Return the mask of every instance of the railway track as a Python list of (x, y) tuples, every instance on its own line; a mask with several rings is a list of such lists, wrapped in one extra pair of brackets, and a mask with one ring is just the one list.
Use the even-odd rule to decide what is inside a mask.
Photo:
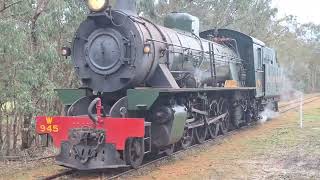
[(59, 178), (70, 175), (74, 174), (76, 171), (74, 170), (65, 170), (65, 171), (52, 175), (44, 178), (41, 180), (51, 180)]
[[(299, 98), (292, 100), (287, 103), (280, 105), (279, 108), (282, 108), (290, 106), (297, 103), (300, 103), (301, 99)], [(304, 98), (303, 101), (307, 101), (314, 98), (320, 97), (320, 94), (319, 94), (306, 98)]]
[[(295, 109), (301, 105), (301, 102), (299, 98), (298, 100), (294, 100), (293, 102), (280, 106), (279, 109), (280, 114), (287, 112), (293, 109)], [(317, 96), (310, 97), (303, 100), (303, 105), (308, 104), (317, 100), (320, 99), (320, 95), (315, 95)]]
[[(198, 148), (210, 143), (210, 146), (215, 145), (228, 137), (238, 134), (253, 127), (256, 124), (252, 124), (233, 131), (231, 131), (226, 134), (222, 136), (219, 136), (214, 139), (210, 139), (206, 141), (202, 144), (196, 144), (184, 150), (180, 150), (175, 152), (169, 156), (163, 156), (154, 160), (147, 161), (141, 166), (137, 169), (133, 169), (123, 170), (122, 172), (112, 173), (112, 172), (109, 174), (104, 172), (99, 174), (101, 180), (102, 179), (106, 179), (110, 180), (119, 179), (134, 172), (136, 172), (149, 166), (168, 159), (173, 156), (176, 156), (192, 149)], [(278, 112), (281, 114), (285, 113), (291, 110), (298, 108), (300, 105), (300, 100), (293, 100), (287, 104), (279, 106), (280, 111)], [(74, 174), (78, 172), (75, 170), (66, 170), (64, 171), (56, 174), (43, 178), (43, 180), (51, 180), (61, 178), (65, 176), (75, 175)], [(308, 104), (320, 99), (320, 94), (315, 96), (304, 99), (303, 104)], [(53, 158), (54, 157), (49, 157), (45, 159)]]
[(183, 153), (192, 149), (201, 147), (208, 143), (214, 143), (211, 145), (214, 145), (221, 141), (222, 140), (233, 135), (235, 135), (242, 131), (243, 131), (253, 126), (247, 126), (241, 128), (236, 131), (231, 131), (226, 134), (222, 136), (219, 136), (214, 139), (211, 139), (206, 141), (202, 144), (196, 144), (191, 146), (184, 150), (182, 150), (175, 152), (169, 156), (164, 156), (155, 160), (148, 162), (144, 164), (137, 169), (131, 169), (127, 171), (121, 173), (110, 177), (105, 177), (104, 179), (112, 180), (120, 178), (123, 176), (127, 175), (140, 169), (142, 169), (158, 162), (169, 159), (171, 156), (175, 156)]

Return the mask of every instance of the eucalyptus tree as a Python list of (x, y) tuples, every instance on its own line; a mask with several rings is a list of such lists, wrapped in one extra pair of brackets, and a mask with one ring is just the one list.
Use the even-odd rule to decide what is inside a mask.
[[(47, 0), (27, 0), (15, 1), (5, 0), (5, 5), (1, 4), (0, 13), (1, 17), (0, 22), (0, 41), (5, 43), (0, 43), (0, 102), (13, 104), (10, 116), (14, 116), (14, 120), (6, 129), (12, 129), (13, 145), (15, 149), (16, 136), (21, 132), (22, 144), (22, 148), (28, 148), (33, 138), (31, 129), (34, 116), (40, 113), (56, 113), (59, 105), (54, 92), (55, 88), (71, 86), (76, 83), (71, 66), (69, 61), (59, 55), (59, 51), (61, 46), (71, 41), (76, 28), (84, 17), (86, 10), (83, 4), (73, 0), (57, 0), (53, 1)], [(7, 144), (8, 148), (10, 148), (10, 143)], [(0, 141), (2, 136), (0, 133)]]

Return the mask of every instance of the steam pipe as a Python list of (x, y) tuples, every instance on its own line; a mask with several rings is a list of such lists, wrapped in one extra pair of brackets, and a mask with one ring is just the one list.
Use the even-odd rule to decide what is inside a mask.
[(115, 7), (116, 10), (119, 10), (131, 15), (137, 15), (136, 0), (117, 0)]
[[(90, 104), (88, 108), (88, 115), (91, 120), (92, 120), (95, 125), (97, 124), (99, 116), (101, 116), (101, 99), (99, 98), (97, 98), (93, 100)], [(93, 109), (95, 106), (98, 107), (97, 110), (97, 115), (95, 116), (92, 111), (93, 111)]]

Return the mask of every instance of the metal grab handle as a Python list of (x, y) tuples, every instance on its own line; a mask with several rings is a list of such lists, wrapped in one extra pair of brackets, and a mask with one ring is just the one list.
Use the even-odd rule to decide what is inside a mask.
[(100, 108), (101, 106), (101, 99), (99, 98), (95, 98), (90, 104), (88, 108), (88, 115), (91, 120), (92, 120), (94, 124), (97, 124), (98, 120), (98, 116), (100, 113), (98, 111), (102, 110), (101, 109), (97, 109), (97, 113), (97, 114), (95, 117), (92, 112), (94, 107), (98, 104), (96, 103), (100, 103)]

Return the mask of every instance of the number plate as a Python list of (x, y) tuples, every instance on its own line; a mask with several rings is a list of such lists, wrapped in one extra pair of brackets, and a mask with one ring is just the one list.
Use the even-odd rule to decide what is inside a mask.
[(53, 118), (51, 117), (47, 117), (46, 120), (46, 124), (48, 125), (40, 125), (40, 131), (43, 133), (50, 133), (54, 132), (55, 133), (59, 132), (59, 127), (58, 125), (54, 125), (53, 122)]
[(43, 133), (50, 133), (55, 132), (55, 133), (59, 132), (59, 126), (57, 125), (41, 125), (40, 127), (40, 131)]

